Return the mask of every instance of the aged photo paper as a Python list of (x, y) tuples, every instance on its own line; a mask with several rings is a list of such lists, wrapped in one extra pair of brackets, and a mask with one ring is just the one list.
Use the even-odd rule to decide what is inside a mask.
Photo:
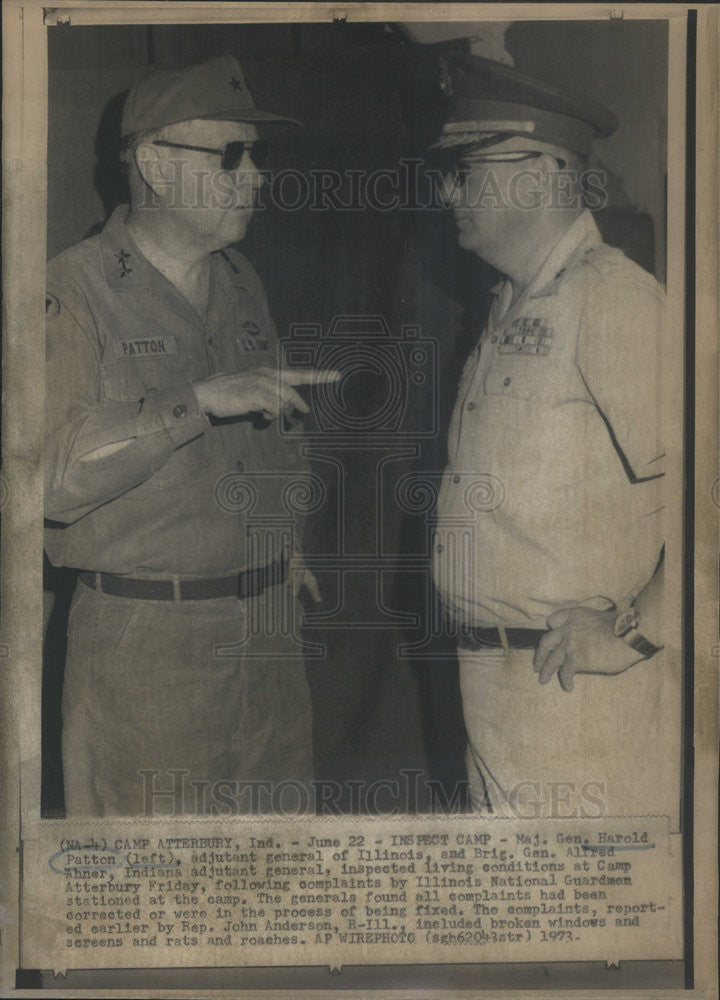
[(718, 7), (674, 4), (309, 4), (6, 0), (3, 9), (3, 417), (0, 485), (2, 721), (2, 996), (340, 996), (717, 996), (718, 420)]

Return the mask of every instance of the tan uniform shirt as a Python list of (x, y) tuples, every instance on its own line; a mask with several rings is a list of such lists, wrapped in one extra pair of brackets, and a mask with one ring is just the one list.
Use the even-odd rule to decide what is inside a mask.
[(448, 461), (439, 498), (433, 573), (442, 598), (456, 617), (468, 623), (543, 628), (552, 611), (588, 602), (597, 608), (629, 605), (653, 574), (661, 551), (662, 465), (659, 361), (665, 296), (656, 281), (617, 250), (603, 244), (592, 216), (587, 211), (574, 222), (547, 258), (535, 279), (512, 306), (510, 282), (501, 285), (487, 327), (464, 368), (449, 435)]
[(100, 235), (84, 241), (57, 256), (48, 266), (47, 323), (46, 482), (47, 553), (54, 565), (140, 576), (220, 577), (275, 558), (287, 542), (287, 525), (299, 522), (288, 503), (288, 485), (306, 472), (297, 437), (286, 436), (278, 421), (263, 426), (250, 416), (231, 420), (208, 419), (199, 409), (191, 384), (217, 373), (241, 372), (260, 365), (277, 366), (277, 336), (258, 276), (244, 256), (230, 249), (212, 255), (208, 312), (204, 322), (178, 290), (140, 254), (126, 230), (127, 206), (118, 208)]

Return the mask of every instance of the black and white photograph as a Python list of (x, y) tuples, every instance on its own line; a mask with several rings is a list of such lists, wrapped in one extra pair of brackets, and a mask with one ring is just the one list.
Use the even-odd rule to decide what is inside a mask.
[(5, 8), (5, 181), (2, 529), (8, 843), (18, 890), (6, 995), (97, 995), (90, 990), (227, 990), (230, 995), (442, 994), (459, 990), (581, 990), (713, 995), (712, 775), (717, 775), (717, 303), (716, 162), (707, 151), (717, 130), (700, 95), (717, 97), (717, 8), (550, 6), (253, 4), (68, 3), (51, 8), (20, 0)]

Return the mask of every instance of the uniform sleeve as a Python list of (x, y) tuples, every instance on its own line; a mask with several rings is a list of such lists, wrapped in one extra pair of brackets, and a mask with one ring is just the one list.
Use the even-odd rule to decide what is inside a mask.
[(662, 442), (662, 381), (661, 354), (665, 313), (663, 291), (648, 278), (647, 284), (640, 280), (602, 281), (588, 299), (582, 319), (576, 357), (576, 362), (588, 389), (606, 424), (614, 445), (630, 479), (634, 482), (663, 475), (664, 449)]
[(207, 425), (189, 381), (168, 389), (149, 391), (142, 400), (116, 401), (104, 398), (99, 367), (100, 355), (97, 333), (90, 309), (81, 289), (67, 280), (50, 286), (46, 301), (46, 480), (45, 517), (64, 523), (72, 523), (99, 506), (131, 490), (163, 466), (178, 447), (203, 433)]

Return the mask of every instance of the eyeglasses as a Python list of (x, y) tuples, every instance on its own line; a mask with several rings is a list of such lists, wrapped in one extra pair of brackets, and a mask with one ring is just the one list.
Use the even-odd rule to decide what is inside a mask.
[(537, 158), (542, 154), (538, 151), (519, 151), (480, 154), (476, 156), (464, 157), (455, 164), (451, 174), (454, 182), (461, 187), (465, 184), (473, 166), (478, 165), (498, 163), (516, 163)]
[(156, 140), (152, 143), (158, 146), (204, 152), (221, 156), (221, 166), (223, 170), (233, 171), (238, 169), (246, 151), (256, 167), (263, 168), (268, 162), (270, 151), (270, 143), (266, 140), (246, 140), (229, 142), (223, 149), (212, 148), (173, 142), (166, 140)]
[[(499, 151), (495, 153), (485, 153), (463, 157), (453, 165), (450, 171), (451, 178), (455, 184), (462, 187), (465, 183), (472, 167), (476, 165), (499, 163), (516, 163), (538, 158), (545, 155), (543, 151), (535, 150), (518, 150), (516, 151)], [(560, 169), (564, 169), (566, 165), (564, 161), (555, 156)]]

